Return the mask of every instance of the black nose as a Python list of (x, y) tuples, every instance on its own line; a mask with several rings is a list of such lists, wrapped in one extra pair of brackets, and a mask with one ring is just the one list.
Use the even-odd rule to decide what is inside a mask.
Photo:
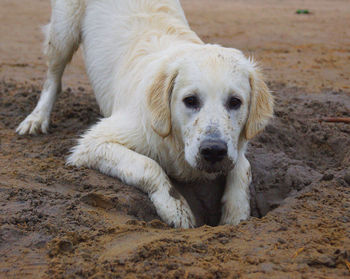
[(200, 153), (203, 157), (206, 160), (212, 163), (215, 163), (223, 160), (227, 155), (227, 145), (224, 141), (220, 140), (206, 140), (204, 141), (203, 141), (200, 147)]

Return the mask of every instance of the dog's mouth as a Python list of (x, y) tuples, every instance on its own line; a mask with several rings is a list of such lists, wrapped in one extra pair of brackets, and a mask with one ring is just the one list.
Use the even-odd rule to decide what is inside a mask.
[(228, 158), (226, 158), (223, 160), (219, 162), (214, 162), (216, 163), (209, 162), (200, 158), (199, 158), (195, 161), (197, 162), (196, 167), (199, 170), (208, 173), (213, 174), (217, 173), (218, 174), (226, 174), (233, 169), (235, 165), (233, 161)]

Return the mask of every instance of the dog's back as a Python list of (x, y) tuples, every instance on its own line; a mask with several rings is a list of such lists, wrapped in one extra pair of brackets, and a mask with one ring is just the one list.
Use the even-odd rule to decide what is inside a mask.
[[(152, 62), (145, 59), (146, 55), (158, 53), (176, 43), (175, 36), (192, 40), (200, 41), (194, 32), (190, 30), (178, 1), (174, 0), (137, 0), (129, 1), (109, 0), (88, 1), (82, 23), (82, 40), (87, 70), (98, 102), (104, 116), (109, 116), (112, 112), (115, 103), (110, 100), (121, 102), (119, 106), (124, 106), (123, 101), (124, 97), (134, 93), (136, 88), (125, 88), (126, 83), (120, 81), (130, 80), (129, 85), (134, 86), (138, 84), (137, 77), (131, 73), (136, 68), (145, 67)], [(131, 83), (131, 78), (136, 80)], [(149, 59), (154, 61), (158, 59)]]

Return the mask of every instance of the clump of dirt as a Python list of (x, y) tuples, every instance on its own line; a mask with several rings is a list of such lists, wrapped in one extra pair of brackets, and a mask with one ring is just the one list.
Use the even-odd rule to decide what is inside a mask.
[[(81, 90), (67, 90), (62, 93), (53, 112), (50, 133), (36, 137), (19, 137), (14, 132), (15, 127), (33, 108), (38, 98), (39, 88), (23, 84), (0, 82), (0, 124), (1, 130), (0, 177), (0, 251), (0, 272), (7, 277), (29, 277), (68, 278), (72, 277), (115, 278), (137, 277), (144, 278), (275, 278), (285, 277), (312, 278), (330, 277), (345, 278), (350, 274), (346, 264), (350, 261), (350, 186), (349, 182), (350, 170), (350, 128), (348, 124), (318, 122), (322, 118), (328, 116), (350, 116), (350, 94), (340, 91), (326, 91), (317, 95), (307, 94), (298, 88), (287, 88), (277, 85), (270, 85), (276, 92), (276, 116), (264, 132), (251, 143), (248, 152), (253, 174), (252, 193), (252, 217), (238, 226), (202, 227), (190, 230), (172, 229), (160, 221), (152, 204), (145, 194), (132, 187), (124, 185), (117, 180), (89, 169), (66, 166), (65, 159), (76, 138), (100, 117), (92, 93)], [(219, 215), (213, 208), (219, 210), (220, 188), (209, 201), (213, 204), (206, 207), (197, 202), (198, 216), (202, 223), (216, 223)], [(197, 185), (187, 191), (194, 191), (208, 197)]]

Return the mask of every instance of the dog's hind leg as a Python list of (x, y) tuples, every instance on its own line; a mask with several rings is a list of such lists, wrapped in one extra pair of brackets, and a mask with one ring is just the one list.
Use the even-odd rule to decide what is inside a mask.
[(82, 0), (65, 0), (61, 1), (52, 1), (52, 14), (50, 23), (44, 27), (45, 38), (44, 47), (44, 52), (47, 57), (47, 62), (48, 66), (47, 77), (42, 90), (39, 101), (34, 109), (16, 129), (17, 133), (21, 135), (26, 134), (37, 134), (38, 132), (47, 133), (49, 125), (51, 112), (56, 99), (57, 94), (61, 92), (61, 81), (64, 70), (66, 66), (70, 61), (74, 53), (78, 49), (80, 42), (80, 35), (81, 31), (80, 24), (84, 10), (84, 4)]

